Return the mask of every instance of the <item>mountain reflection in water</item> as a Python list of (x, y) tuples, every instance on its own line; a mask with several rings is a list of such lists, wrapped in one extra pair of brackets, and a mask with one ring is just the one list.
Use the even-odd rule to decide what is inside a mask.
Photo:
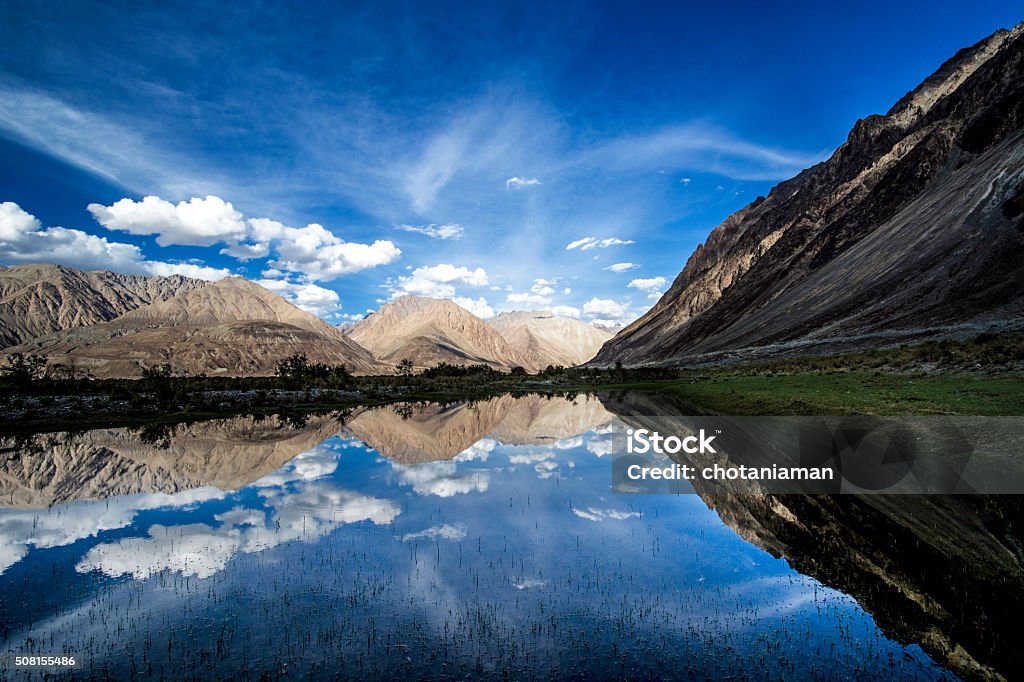
[[(144, 434), (124, 429), (0, 439), (4, 456), (0, 476), (0, 621), (4, 652), (75, 652), (85, 661), (78, 675), (163, 677), (234, 676), (391, 677), (402, 675), (441, 677), (781, 677), (939, 678), (1010, 675), (1020, 653), (1004, 650), (998, 629), (1010, 623), (1020, 596), (1019, 559), (1004, 542), (1015, 508), (998, 499), (947, 500), (905, 512), (902, 497), (884, 503), (832, 498), (779, 499), (718, 489), (679, 496), (627, 496), (610, 494), (611, 433), (652, 406), (592, 397), (505, 396), (486, 401), (448, 405), (402, 405), (299, 420), (243, 417), (199, 423)], [(964, 629), (978, 609), (956, 601), (982, 598), (985, 585), (1008, 595), (1004, 614), (992, 599), (979, 601), (988, 611), (975, 636)], [(963, 530), (953, 537), (920, 531), (939, 520)], [(1007, 528), (995, 529), (991, 520), (995, 509), (1006, 509)], [(945, 592), (934, 587), (940, 577), (953, 582)]]

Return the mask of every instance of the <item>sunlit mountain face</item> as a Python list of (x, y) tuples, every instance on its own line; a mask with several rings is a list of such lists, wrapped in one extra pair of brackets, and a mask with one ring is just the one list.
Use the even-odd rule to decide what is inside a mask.
[[(613, 435), (627, 425), (596, 397), (505, 397), (475, 403), (398, 405), (306, 420), (240, 417), (149, 431), (118, 429), (4, 439), (3, 497), (8, 506), (0, 512), (0, 594), (5, 651), (49, 649), (80, 652), (85, 672), (156, 677), (217, 676), (233, 671), (322, 677), (465, 676), (652, 676), (669, 669), (715, 679), (753, 669), (767, 676), (849, 675), (870, 678), (952, 679), (954, 672), (999, 670), (954, 630), (892, 628), (896, 612), (915, 623), (917, 602), (892, 600), (880, 622), (868, 583), (828, 572), (828, 553), (785, 533), (791, 521), (809, 533), (822, 519), (792, 502), (777, 524), (752, 501), (744, 504), (723, 491), (701, 495), (623, 495), (610, 493)], [(905, 567), (888, 567), (908, 590), (925, 589)], [(828, 528), (859, 521), (832, 504)], [(886, 541), (880, 532), (874, 550), (861, 544), (860, 553), (881, 563)], [(933, 645), (942, 637), (952, 646), (967, 643), (954, 658)], [(864, 510), (859, 522), (881, 523)]]

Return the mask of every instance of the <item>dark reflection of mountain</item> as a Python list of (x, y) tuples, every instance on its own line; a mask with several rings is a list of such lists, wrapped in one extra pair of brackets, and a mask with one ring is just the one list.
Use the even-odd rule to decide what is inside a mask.
[(169, 493), (205, 486), (229, 490), (238, 489), (277, 469), (301, 452), (308, 450), (337, 433), (340, 425), (336, 418), (328, 416), (311, 416), (302, 423), (289, 422), (276, 416), (264, 417), (241, 416), (231, 418), (177, 425), (164, 430), (104, 429), (75, 434), (36, 434), (26, 437), (0, 437), (0, 505), (11, 507), (42, 507), (81, 499), (101, 499), (116, 495), (157, 492)]
[[(966, 678), (1017, 677), (1024, 666), (1024, 649), (1019, 644), (1020, 618), (1024, 608), (1024, 499), (1020, 496), (853, 496), (768, 495), (758, 491), (756, 482), (693, 481), (698, 494), (738, 535), (776, 556), (784, 557), (794, 568), (855, 597), (888, 635), (904, 643), (918, 642), (928, 653)], [(603, 397), (605, 406), (629, 426), (652, 429), (656, 423), (647, 416), (687, 413), (653, 395), (630, 394)]]
[(354, 414), (346, 420), (345, 431), (390, 459), (405, 465), (451, 459), (485, 437), (492, 436), (507, 444), (549, 444), (587, 432), (610, 421), (613, 417), (595, 396), (580, 395), (571, 400), (563, 397), (534, 395), (518, 396), (507, 395), (476, 402), (446, 405), (432, 404), (407, 404), (368, 409)]

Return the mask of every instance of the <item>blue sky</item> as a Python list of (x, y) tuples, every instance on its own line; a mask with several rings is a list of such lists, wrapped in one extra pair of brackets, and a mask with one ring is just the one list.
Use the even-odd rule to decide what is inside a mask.
[(854, 8), (822, 3), (422, 3), (248, 3), (234, 7), (166, 2), (47, 3), (4, 0), (0, 19), (0, 263), (45, 261), (147, 274), (245, 275), (334, 322), (351, 318), (402, 292), (451, 297), (482, 316), (509, 309), (551, 309), (587, 320), (628, 320), (650, 307), (712, 227), (779, 181), (828, 156), (859, 117), (883, 112), (960, 48), (1024, 19), (1023, 2), (860, 3)]

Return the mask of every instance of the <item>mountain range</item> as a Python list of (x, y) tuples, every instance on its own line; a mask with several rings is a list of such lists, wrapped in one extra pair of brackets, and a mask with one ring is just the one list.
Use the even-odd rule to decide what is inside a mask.
[(305, 354), (312, 361), (334, 365), (345, 364), (352, 372), (365, 374), (385, 372), (388, 368), (338, 330), (310, 313), (302, 311), (267, 289), (241, 278), (233, 277), (186, 290), (171, 297), (130, 310), (110, 321), (60, 330), (5, 349), (7, 354), (16, 352), (45, 356), (51, 364), (61, 364), (86, 371), (99, 378), (138, 377), (141, 369), (167, 363), (176, 371), (214, 375), (260, 375), (273, 374), (279, 361), (297, 353)]
[(451, 301), (406, 295), (386, 304), (348, 331), (348, 336), (369, 350), (380, 360), (395, 364), (407, 359), (416, 367), (430, 367), (442, 362), (456, 365), (485, 364), (498, 369), (508, 369), (519, 366), (533, 373), (550, 365), (577, 365), (591, 359), (610, 334), (573, 318), (556, 316), (548, 312), (506, 312), (486, 322)]
[(1024, 322), (1024, 23), (1011, 31), (1003, 30), (959, 52), (882, 116), (875, 114), (857, 122), (844, 144), (827, 160), (809, 168), (725, 219), (691, 255), (672, 285), (651, 310), (617, 334), (595, 357), (594, 365), (684, 364), (851, 350), (927, 338), (965, 336), (988, 330), (1021, 329)]
[(90, 430), (65, 439), (56, 439), (50, 434), (33, 434), (29, 436), (0, 436), (0, 449), (22, 452), (21, 457), (9, 457), (0, 463), (0, 498), (4, 507), (39, 508), (75, 501), (145, 493), (172, 494), (208, 486), (226, 490), (237, 490), (277, 470), (302, 452), (307, 452), (338, 432), (338, 420), (326, 415), (310, 415), (301, 427), (274, 414), (263, 417), (243, 416), (175, 425), (151, 437), (139, 429), (119, 428)]
[(612, 337), (612, 333), (573, 318), (558, 316), (546, 311), (517, 311), (500, 313), (487, 323), (501, 335), (518, 352), (520, 365), (531, 371), (538, 371), (550, 366), (573, 366), (581, 364), (594, 357), (603, 344)]
[(369, 350), (382, 361), (394, 364), (409, 359), (415, 367), (430, 367), (442, 362), (459, 365), (484, 364), (497, 368), (508, 368), (518, 364), (518, 354), (501, 335), (479, 318), (451, 301), (412, 296), (404, 296), (384, 305), (348, 332), (347, 336)]
[(533, 372), (552, 364), (580, 364), (591, 358), (610, 335), (579, 321), (541, 312), (503, 314), (489, 324), (451, 301), (405, 296), (385, 305), (376, 313), (344, 332), (255, 283), (235, 276), (212, 283), (183, 277), (141, 277), (101, 271), (86, 272), (55, 265), (30, 265), (0, 268), (0, 346), (5, 354), (18, 353), (44, 356), (50, 361), (102, 379), (139, 377), (141, 369), (167, 363), (177, 372), (225, 376), (273, 374), (278, 362), (293, 354), (304, 353), (310, 361), (346, 366), (356, 374), (391, 374), (396, 364), (406, 358), (421, 369), (442, 362), (459, 365), (484, 364), (506, 371), (519, 365)]

